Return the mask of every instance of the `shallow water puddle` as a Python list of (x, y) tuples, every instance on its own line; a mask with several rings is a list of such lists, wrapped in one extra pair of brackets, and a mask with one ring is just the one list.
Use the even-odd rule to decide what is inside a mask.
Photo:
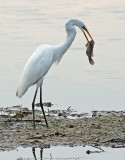
[(66, 159), (75, 160), (84, 160), (82, 159), (89, 160), (103, 160), (107, 159), (120, 160), (124, 160), (125, 154), (125, 149), (123, 148), (108, 148), (104, 147), (98, 148), (100, 149), (90, 146), (85, 146), (87, 147), (79, 146), (75, 147), (63, 146), (53, 146), (49, 148), (43, 148), (45, 149), (39, 148), (30, 148), (32, 147), (24, 148), (20, 147), (15, 150), (11, 151), (0, 152), (0, 156), (2, 160), (9, 160), (11, 156), (12, 158), (13, 156), (13, 160), (48, 160), (68, 160)]

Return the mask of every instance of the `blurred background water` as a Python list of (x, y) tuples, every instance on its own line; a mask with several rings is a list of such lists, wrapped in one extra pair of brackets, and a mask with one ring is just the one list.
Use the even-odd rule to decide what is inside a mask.
[[(125, 106), (125, 76), (124, 72), (125, 68), (125, 0), (110, 0), (106, 1), (100, 0), (71, 0), (69, 1), (65, 0), (61, 1), (55, 0), (51, 1), (47, 0), (46, 1), (42, 0), (1, 0), (0, 3), (0, 106), (4, 107), (21, 104), (29, 108), (35, 91), (35, 86), (31, 87), (21, 100), (15, 96), (16, 89), (20, 75), (26, 62), (35, 49), (40, 45), (46, 43), (56, 45), (63, 42), (66, 39), (65, 26), (66, 21), (71, 18), (77, 18), (85, 22), (87, 27), (95, 41), (94, 55), (95, 65), (91, 66), (88, 61), (85, 51), (85, 47), (86, 41), (81, 31), (76, 28), (77, 32), (76, 38), (71, 47), (64, 56), (61, 61), (57, 66), (55, 65), (51, 68), (44, 80), (43, 87), (43, 101), (45, 102), (50, 101), (59, 107), (57, 109), (64, 109), (70, 106), (76, 110), (82, 112), (89, 112), (92, 110), (123, 110)], [(39, 95), (37, 98), (37, 103), (39, 100)]]

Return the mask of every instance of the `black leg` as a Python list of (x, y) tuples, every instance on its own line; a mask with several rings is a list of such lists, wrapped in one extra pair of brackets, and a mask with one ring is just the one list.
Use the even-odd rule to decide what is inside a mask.
[(33, 122), (34, 130), (36, 128), (35, 121), (35, 113), (34, 109), (35, 105), (35, 101), (38, 89), (37, 88), (33, 99), (32, 105), (33, 117)]
[(41, 148), (40, 151), (40, 160), (43, 160), (43, 148)]
[(42, 100), (42, 87), (40, 85), (40, 104), (44, 117), (46, 124), (46, 125), (48, 129), (48, 125), (47, 121), (44, 110)]
[(37, 160), (35, 152), (35, 147), (33, 147), (32, 150), (33, 155), (35, 159), (36, 160)]

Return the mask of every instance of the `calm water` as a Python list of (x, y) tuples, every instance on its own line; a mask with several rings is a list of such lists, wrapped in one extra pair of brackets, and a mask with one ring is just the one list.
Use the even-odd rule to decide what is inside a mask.
[[(35, 150), (35, 154), (37, 159), (36, 160), (40, 160), (40, 156), (41, 158), (42, 156), (43, 160), (84, 160), (111, 160), (109, 159), (118, 160), (124, 160), (125, 154), (124, 149), (120, 149), (104, 148), (100, 148), (104, 150), (103, 152), (99, 149), (92, 147), (89, 146), (85, 147), (80, 146), (76, 147), (66, 147), (60, 146), (56, 147), (52, 146), (54, 147), (43, 149), (42, 151), (40, 148), (36, 148)], [(22, 148), (20, 147), (13, 151), (11, 151), (1, 152), (0, 154), (3, 160), (7, 160), (11, 158), (9, 157), (13, 157), (13, 160), (18, 160), (16, 159), (23, 160), (35, 160), (34, 156), (32, 150), (32, 148)], [(87, 150), (94, 152), (96, 153), (86, 154), (86, 152)]]
[(50, 101), (58, 106), (59, 109), (71, 106), (76, 110), (83, 112), (88, 112), (95, 109), (104, 110), (122, 110), (125, 106), (125, 76), (124, 72), (125, 68), (125, 0), (110, 0), (106, 1), (94, 0), (69, 0), (71, 1), (63, 0), (64, 1), (53, 0), (53, 2), (40, 0), (16, 0), (1, 0), (0, 3), (0, 106), (10, 106), (20, 104), (30, 107), (32, 97), (34, 96), (35, 87), (31, 87), (22, 99), (18, 99), (15, 95), (18, 79), (27, 60), (35, 49), (41, 44), (48, 43), (56, 45), (64, 41), (66, 37), (65, 28), (64, 26), (66, 21), (71, 18), (77, 18), (83, 20), (88, 28), (96, 43), (94, 51), (95, 55), (94, 59), (96, 63), (93, 67), (89, 63), (85, 51), (85, 47), (86, 41), (83, 35), (79, 29), (77, 29), (77, 35), (74, 42), (59, 64), (52, 67), (45, 79), (43, 87), (43, 101)]

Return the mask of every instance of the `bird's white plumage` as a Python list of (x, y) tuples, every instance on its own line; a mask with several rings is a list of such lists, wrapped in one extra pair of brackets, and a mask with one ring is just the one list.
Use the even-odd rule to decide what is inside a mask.
[(75, 38), (76, 32), (74, 25), (79, 27), (82, 31), (82, 27), (86, 25), (85, 24), (79, 20), (75, 19), (71, 19), (66, 23), (66, 27), (67, 37), (65, 42), (61, 44), (56, 46), (48, 45), (49, 44), (42, 45), (35, 50), (35, 51), (29, 59), (27, 63), (26, 64), (20, 79), (19, 82), (16, 94), (18, 97), (22, 97), (23, 95), (31, 85), (36, 84), (37, 84), (37, 89), (41, 84), (42, 86), (43, 79), (45, 75), (48, 71), (53, 63), (56, 62), (58, 63), (61, 59), (64, 54), (70, 46)]
[(42, 80), (40, 79), (43, 79), (45, 74), (47, 73), (53, 62), (53, 50), (51, 45), (41, 45), (41, 46), (36, 49), (36, 50), (29, 59), (25, 66), (19, 82), (17, 91), (17, 95), (18, 97), (22, 97), (22, 96), (27, 90), (30, 86), (36, 83), (38, 83), (37, 86), (38, 88), (40, 84), (41, 86)]

